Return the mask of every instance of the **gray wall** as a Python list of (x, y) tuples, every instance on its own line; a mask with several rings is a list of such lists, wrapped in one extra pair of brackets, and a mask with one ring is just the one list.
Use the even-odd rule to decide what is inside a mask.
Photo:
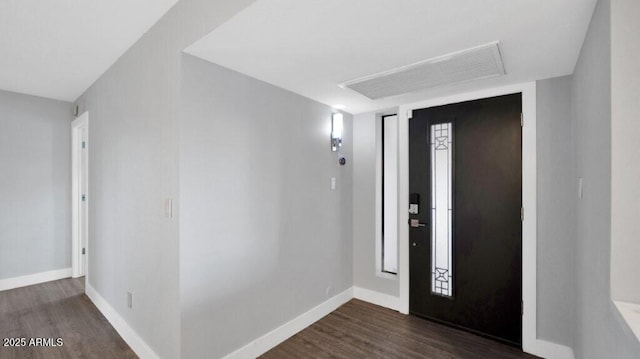
[(578, 178), (584, 178), (584, 198), (576, 202), (576, 238), (574, 252), (575, 267), (574, 272), (574, 299), (573, 304), (575, 319), (573, 327), (575, 358), (614, 358), (618, 359), (637, 358), (640, 351), (640, 345), (621, 318), (610, 300), (611, 158), (611, 97), (610, 0), (600, 0), (597, 5), (573, 77), (572, 95), (573, 101), (574, 175)]
[[(206, 91), (218, 91), (220, 98), (184, 97), (197, 107), (220, 103), (209, 116), (225, 111), (238, 122), (213, 121), (184, 117), (185, 123), (181, 123), (182, 50), (215, 28), (253, 1), (235, 1), (181, 0), (76, 101), (82, 111), (89, 110), (90, 132), (90, 205), (89, 282), (148, 344), (163, 358), (178, 358), (182, 352), (185, 357), (215, 357), (233, 350), (325, 300), (328, 286), (332, 295), (351, 286), (351, 167), (337, 168), (335, 155), (329, 151), (328, 130), (329, 108), (245, 78), (212, 68), (212, 74), (226, 80), (213, 79), (204, 83)], [(221, 125), (225, 128), (201, 148), (184, 147), (211, 161), (203, 168), (193, 167), (192, 156), (180, 155), (180, 132), (184, 130), (185, 142), (190, 136), (219, 130)], [(219, 165), (226, 173), (215, 170), (221, 185), (194, 196), (190, 186), (179, 186), (179, 180), (192, 184), (210, 176), (209, 169)], [(227, 223), (242, 224), (232, 227), (222, 225), (211, 233), (200, 232), (219, 222), (209, 222), (211, 214), (226, 214)], [(166, 198), (174, 198), (174, 218), (165, 218), (164, 207)], [(329, 192), (331, 173), (340, 177), (340, 191)], [(126, 308), (126, 291), (134, 293), (133, 309)], [(263, 316), (256, 320), (243, 304), (250, 304)], [(194, 209), (211, 206), (223, 212), (199, 213)], [(231, 192), (224, 185), (245, 184), (241, 190)], [(227, 258), (220, 267), (213, 267), (212, 258)], [(212, 243), (230, 245), (228, 252), (221, 252)], [(270, 121), (251, 123), (265, 114), (269, 114)], [(245, 133), (229, 133), (229, 129), (240, 127)], [(247, 86), (254, 87), (249, 96), (242, 95)], [(184, 280), (184, 293), (180, 292), (180, 271)], [(181, 330), (181, 308), (184, 315), (185, 329)], [(180, 171), (180, 159), (184, 161), (184, 177)], [(219, 257), (202, 257), (212, 251)], [(262, 132), (274, 135), (275, 139), (264, 137)], [(291, 102), (287, 109), (279, 105)], [(229, 88), (235, 92), (219, 91)]]
[(353, 179), (355, 184), (353, 192), (353, 267), (354, 285), (367, 289), (394, 296), (399, 296), (399, 281), (380, 277), (376, 273), (376, 183), (376, 144), (379, 140), (376, 134), (376, 113), (370, 112), (355, 115), (353, 121), (354, 134), (353, 143), (354, 160), (353, 165)]
[(638, 121), (640, 117), (640, 102), (637, 97), (640, 92), (640, 72), (638, 66), (640, 59), (640, 0), (618, 0), (611, 3), (611, 8), (612, 104), (612, 260), (611, 276), (612, 298), (619, 300), (640, 303), (640, 282), (637, 277), (640, 272), (640, 262), (637, 257), (640, 252), (640, 222), (637, 217), (640, 212), (640, 167), (638, 163), (640, 128)]
[(539, 338), (568, 346), (572, 344), (571, 334), (573, 318), (572, 304), (573, 298), (573, 239), (575, 235), (574, 207), (577, 194), (577, 188), (572, 171), (572, 137), (571, 76), (537, 81), (537, 222), (537, 307), (537, 334)]
[(0, 91), (0, 163), (2, 167), (0, 174), (0, 250), (0, 279), (4, 279), (71, 267), (71, 241), (70, 208), (71, 166), (70, 137), (71, 103)]
[[(89, 110), (90, 183), (89, 222), (89, 283), (162, 358), (179, 358), (180, 350), (179, 246), (178, 233), (180, 213), (177, 209), (178, 204), (181, 62), (183, 49), (218, 26), (253, 1), (245, 0), (181, 0), (135, 44), (77, 100), (82, 110)], [(172, 219), (165, 218), (165, 201), (173, 197), (176, 208)], [(133, 309), (127, 308), (127, 291), (133, 292)]]
[[(330, 151), (329, 134), (332, 109), (311, 100), (185, 54), (183, 61), (183, 124), (181, 137), (180, 168), (181, 221), (180, 242), (182, 325), (182, 353), (184, 358), (211, 358), (223, 356), (254, 340), (352, 286), (351, 191), (352, 162), (351, 115), (345, 115), (345, 135), (342, 151), (347, 157), (347, 166), (339, 167), (337, 155)], [(332, 176), (338, 179), (337, 190), (331, 190), (330, 182)]]
[[(371, 183), (359, 180), (372, 173), (371, 135), (354, 136), (354, 182), (358, 184), (352, 194), (324, 193), (335, 164), (330, 164), (326, 138), (317, 141), (308, 127), (298, 129), (310, 142), (302, 153), (317, 154), (319, 171), (313, 167), (286, 180), (295, 189), (273, 187), (278, 175), (291, 172), (298, 155), (292, 146), (260, 142), (251, 126), (255, 98), (285, 99), (297, 104), (286, 111), (308, 118), (316, 126), (330, 114), (325, 106), (293, 99), (273, 88), (246, 79), (215, 83), (200, 90), (195, 85), (196, 97), (217, 92), (216, 85), (235, 88), (227, 98), (238, 107), (208, 107), (206, 101), (195, 101), (202, 109), (215, 110), (241, 120), (229, 128), (210, 139), (221, 143), (198, 143), (200, 149), (228, 151), (231, 161), (218, 163), (220, 159), (200, 153), (204, 171), (199, 173), (191, 159), (183, 161), (184, 179), (180, 171), (180, 129), (186, 138), (196, 130), (180, 123), (182, 73), (182, 50), (253, 1), (182, 0), (171, 10), (77, 101), (81, 108), (90, 110), (90, 181), (92, 200), (90, 204), (90, 283), (163, 358), (179, 357), (181, 336), (185, 342), (182, 352), (214, 356), (231, 350), (326, 298), (325, 288), (331, 284), (335, 293), (350, 284), (350, 270), (340, 267), (351, 254), (351, 245), (336, 253), (335, 249), (352, 228), (348, 224), (350, 197), (355, 201), (353, 273), (355, 284), (397, 296), (397, 284), (366, 277), (375, 264), (365, 257), (375, 252), (373, 233), (370, 201), (374, 193)], [(610, 198), (609, 151), (610, 122), (609, 53), (609, 1), (600, 1), (573, 79), (574, 145), (574, 176), (585, 177), (585, 198), (577, 204), (574, 283), (574, 344), (578, 358), (632, 357), (639, 349), (609, 301)], [(197, 199), (178, 179), (202, 185), (204, 179), (220, 181), (222, 186), (231, 186), (228, 176), (212, 176), (210, 172), (219, 168), (266, 180), (246, 182), (258, 186), (232, 197), (216, 188), (206, 188), (205, 198), (228, 205), (232, 223), (240, 221), (240, 215), (257, 213), (235, 201), (251, 194), (267, 202), (277, 198), (269, 190), (282, 194), (276, 202), (278, 211), (261, 213), (280, 225), (267, 227), (262, 235), (272, 245), (256, 263), (266, 265), (256, 274), (243, 271), (231, 283), (217, 273), (200, 270), (212, 268), (200, 250), (218, 259), (222, 255), (208, 246), (198, 247), (179, 244), (178, 222), (183, 213), (175, 209), (173, 219), (164, 218), (164, 198), (178, 199), (179, 194), (189, 199), (179, 210), (209, 209), (210, 204)], [(256, 217), (246, 219), (250, 228), (221, 227), (208, 237), (200, 231), (209, 229), (210, 223), (191, 223), (185, 218), (184, 237), (196, 245), (221, 240), (242, 264), (252, 263), (256, 252), (224, 238), (241, 238), (253, 245), (251, 222), (275, 223)], [(312, 221), (308, 234), (317, 240), (316, 232), (334, 236), (322, 238), (328, 246), (315, 253), (302, 252), (338, 266), (318, 267), (321, 261), (290, 262), (287, 254), (298, 247), (299, 224), (284, 219), (288, 214), (295, 221), (308, 220), (300, 211), (290, 211), (300, 205), (297, 200), (317, 199), (322, 212), (313, 212), (325, 226)], [(224, 331), (217, 326), (210, 329), (225, 338), (227, 344), (218, 347), (202, 341), (215, 337), (191, 332), (207, 327), (197, 316), (226, 319), (217, 306), (237, 310)], [(252, 294), (264, 295), (272, 313), (263, 314), (265, 323), (255, 322), (247, 326), (251, 313), (243, 311)], [(290, 286), (283, 287), (277, 275), (284, 275), (283, 265), (294, 269), (288, 278), (300, 284), (311, 269), (318, 273), (312, 283), (305, 282), (291, 292)], [(544, 338), (560, 342), (567, 338), (551, 338), (563, 327), (539, 317), (554, 334), (538, 333)], [(215, 135), (221, 122), (199, 123), (204, 133)], [(272, 127), (260, 122), (262, 132), (279, 136), (283, 121)], [(200, 296), (196, 285), (219, 280), (222, 290), (203, 288)], [(265, 100), (261, 111), (280, 121), (274, 114), (283, 109), (271, 107)], [(179, 271), (199, 277), (186, 279), (181, 303)], [(134, 293), (134, 309), (126, 309), (126, 290)], [(338, 170), (342, 186), (348, 186), (350, 181), (343, 168)], [(221, 144), (243, 145), (243, 152), (217, 147)], [(251, 97), (241, 94), (234, 81), (244, 83)], [(267, 163), (253, 163), (246, 155), (256, 154)], [(286, 148), (293, 163), (278, 160)], [(267, 274), (276, 274), (271, 283), (257, 280)], [(237, 78), (221, 69), (209, 69), (215, 74)], [(238, 263), (222, 261), (229, 270), (238, 270)], [(179, 261), (183, 255), (206, 260)], [(546, 280), (549, 273), (538, 272), (541, 283)], [(549, 255), (542, 260), (556, 261), (555, 256)], [(181, 331), (181, 307), (185, 328)], [(310, 181), (304, 186), (295, 179)], [(279, 171), (265, 171), (275, 165)], [(319, 186), (315, 192), (305, 186)], [(248, 332), (239, 334), (245, 324)], [(258, 143), (267, 149), (259, 151)]]

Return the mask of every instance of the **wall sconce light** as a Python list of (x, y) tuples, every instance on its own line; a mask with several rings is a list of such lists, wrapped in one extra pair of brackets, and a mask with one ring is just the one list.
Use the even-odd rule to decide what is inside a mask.
[(333, 152), (337, 152), (339, 147), (341, 147), (342, 143), (343, 127), (343, 113), (333, 113), (332, 118), (331, 142), (331, 149)]

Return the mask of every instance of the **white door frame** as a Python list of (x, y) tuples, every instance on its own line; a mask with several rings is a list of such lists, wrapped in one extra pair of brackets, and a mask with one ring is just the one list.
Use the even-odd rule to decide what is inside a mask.
[[(409, 115), (414, 110), (516, 93), (522, 93), (522, 110), (524, 118), (523, 134), (522, 191), (522, 197), (524, 212), (522, 247), (523, 252), (522, 261), (523, 271), (522, 275), (523, 297), (522, 345), (525, 352), (535, 352), (537, 338), (536, 307), (536, 253), (537, 243), (536, 193), (537, 189), (536, 170), (536, 82), (495, 88), (438, 98), (400, 106), (398, 136), (399, 151), (398, 176), (398, 223), (408, 223), (409, 217), (408, 211), (409, 203)], [(400, 225), (398, 229), (399, 255), (399, 282), (400, 286), (399, 311), (405, 314), (409, 314), (409, 230), (408, 225)]]
[[(85, 151), (88, 159), (88, 136), (89, 116), (88, 112), (85, 112), (73, 121), (71, 125), (71, 134), (72, 142), (71, 146), (72, 152), (72, 252), (72, 277), (76, 278), (86, 275), (88, 271), (87, 259), (88, 257), (88, 238), (83, 238), (83, 236), (88, 236), (88, 230), (83, 232), (83, 226), (88, 229), (88, 204), (89, 196), (85, 198), (86, 203), (83, 207), (82, 200), (82, 182), (83, 170), (87, 172), (86, 175), (87, 182), (85, 188), (88, 195), (88, 168), (83, 168), (82, 157), (81, 151)], [(84, 138), (86, 148), (82, 149), (82, 132), (83, 128), (86, 132), (85, 139)], [(82, 255), (83, 242), (86, 254)], [(83, 225), (83, 217), (86, 222)]]

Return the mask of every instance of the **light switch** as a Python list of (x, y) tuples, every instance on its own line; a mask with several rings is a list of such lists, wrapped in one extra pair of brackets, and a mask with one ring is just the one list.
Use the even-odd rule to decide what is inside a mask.
[(173, 202), (171, 198), (167, 198), (165, 201), (165, 217), (170, 219), (171, 217), (172, 219), (173, 206)]
[(337, 181), (336, 177), (332, 177), (331, 180), (331, 189), (334, 190), (337, 188)]
[(578, 198), (581, 199), (583, 198), (583, 178), (579, 178), (578, 183)]
[(133, 296), (132, 292), (127, 292), (127, 306), (128, 308), (132, 308), (133, 300)]

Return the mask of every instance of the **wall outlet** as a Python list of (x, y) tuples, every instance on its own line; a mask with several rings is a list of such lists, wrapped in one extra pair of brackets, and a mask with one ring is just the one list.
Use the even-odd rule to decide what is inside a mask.
[(131, 292), (127, 292), (127, 304), (128, 308), (132, 309), (133, 299), (133, 294)]
[(334, 190), (337, 188), (337, 181), (336, 177), (332, 177), (331, 180), (331, 189)]

